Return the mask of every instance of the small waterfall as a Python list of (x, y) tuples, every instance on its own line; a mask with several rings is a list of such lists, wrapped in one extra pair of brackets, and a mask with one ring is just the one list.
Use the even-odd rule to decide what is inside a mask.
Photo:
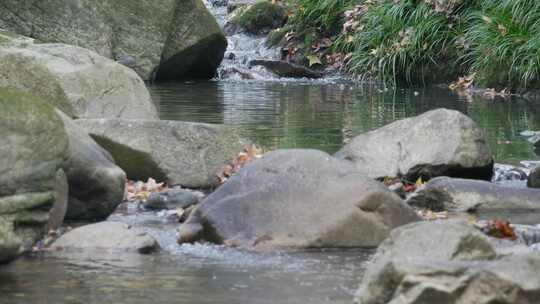
[[(257, 80), (278, 79), (276, 75), (259, 66), (253, 67), (249, 67), (249, 62), (256, 59), (276, 60), (280, 59), (280, 52), (279, 48), (269, 48), (265, 45), (266, 41), (266, 36), (255, 36), (242, 33), (236, 33), (231, 35), (227, 35), (228, 45), (223, 62), (218, 69), (217, 79), (224, 80), (240, 80), (253, 79)], [(228, 0), (203, 0), (208, 9), (215, 17), (219, 25), (223, 28), (231, 16), (227, 10)]]

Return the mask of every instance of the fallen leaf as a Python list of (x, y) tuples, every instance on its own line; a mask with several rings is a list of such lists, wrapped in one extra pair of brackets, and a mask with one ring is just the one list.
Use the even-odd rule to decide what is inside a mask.
[(321, 60), (320, 59), (317, 55), (309, 55), (305, 58), (307, 58), (309, 62), (309, 65), (310, 67), (316, 64), (322, 64)]

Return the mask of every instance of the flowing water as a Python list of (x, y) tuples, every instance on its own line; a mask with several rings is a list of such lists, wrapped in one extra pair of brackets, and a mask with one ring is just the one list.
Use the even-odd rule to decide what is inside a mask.
[(256, 253), (203, 244), (177, 246), (175, 239), (176, 224), (154, 213), (147, 213), (115, 214), (109, 219), (143, 227), (158, 240), (162, 248), (159, 254), (144, 255), (108, 252), (98, 252), (42, 253), (22, 258), (13, 263), (0, 268), (0, 303), (6, 304), (17, 303), (159, 303), (243, 303), (247, 304), (268, 303), (350, 303), (367, 260), (373, 251), (365, 250), (341, 250)]

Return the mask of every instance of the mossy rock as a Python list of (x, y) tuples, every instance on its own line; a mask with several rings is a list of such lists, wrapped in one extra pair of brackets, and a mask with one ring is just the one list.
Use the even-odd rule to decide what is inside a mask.
[(249, 33), (254, 34), (260, 34), (267, 33), (271, 30), (282, 26), (286, 21), (288, 17), (287, 12), (281, 5), (275, 4), (268, 1), (262, 1), (248, 7), (244, 10), (236, 14), (230, 23), (236, 24)]
[(50, 218), (50, 213), (57, 201), (63, 201), (67, 198), (60, 197), (55, 194), (64, 190), (57, 187), (61, 182), (58, 177), (61, 167), (67, 158), (68, 141), (63, 123), (49, 103), (35, 96), (12, 89), (0, 88), (0, 135), (0, 156), (0, 173), (0, 240), (0, 263), (7, 262), (31, 247), (34, 242), (44, 234)]
[[(71, 117), (84, 118), (119, 117), (157, 119), (157, 111), (144, 82), (130, 69), (87, 49), (63, 44), (35, 44), (33, 39), (22, 37), (12, 40), (4, 45), (0, 44), (0, 87), (9, 87), (30, 93), (42, 98)], [(0, 39), (10, 40), (9, 36), (0, 34)]]
[[(176, 62), (178, 58), (185, 58), (182, 65), (171, 67), (180, 76), (189, 77), (191, 72), (199, 72), (202, 64), (207, 62), (212, 70), (211, 77), (219, 65), (226, 48), (225, 37), (219, 26), (201, 0), (157, 0), (153, 1), (143, 0), (103, 0), (99, 1), (89, 0), (66, 1), (62, 0), (36, 1), (2, 0), (2, 14), (0, 14), (0, 27), (15, 33), (35, 38), (48, 43), (64, 43), (89, 49), (105, 57), (116, 60), (127, 58), (133, 58), (134, 65), (129, 65), (145, 80), (153, 80), (157, 70)], [(192, 49), (191, 56), (186, 56), (185, 51)]]

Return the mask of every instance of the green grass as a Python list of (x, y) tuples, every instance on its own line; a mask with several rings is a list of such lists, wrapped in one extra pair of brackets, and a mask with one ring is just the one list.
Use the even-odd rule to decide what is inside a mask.
[(287, 31), (294, 31), (299, 47), (308, 54), (311, 46), (323, 37), (332, 37), (334, 42), (331, 52), (352, 53), (352, 57), (348, 65), (348, 71), (353, 74), (378, 79), (391, 86), (401, 83), (414, 84), (427, 84), (453, 81), (459, 76), (475, 73), (475, 82), (481, 86), (515, 90), (540, 88), (540, 0), (469, 0), (446, 2), (437, 8), (423, 0), (370, 0), (369, 9), (360, 19), (360, 29), (353, 34), (341, 32), (344, 20), (344, 12), (360, 4), (367, 4), (368, 0), (298, 0), (295, 15), (277, 37), (276, 42)]
[(463, 31), (463, 27), (459, 20), (455, 20), (433, 10), (431, 6), (423, 2), (413, 1), (402, 1), (397, 4), (392, 0), (387, 0), (370, 8), (363, 19), (363, 29), (357, 33), (354, 39), (354, 51), (349, 70), (354, 73), (377, 78), (388, 84), (395, 84), (401, 82), (415, 83), (436, 80), (442, 77), (452, 77), (459, 74), (459, 66), (452, 64), (452, 60), (460, 52), (456, 43), (458, 35)]
[(540, 1), (534, 0), (491, 0), (482, 2), (480, 10), (472, 12), (468, 17), (467, 23), (471, 25), (465, 36), (467, 41), (471, 42), (471, 47), (464, 60), (466, 65), (470, 66), (470, 73), (477, 73), (479, 82), (485, 86), (516, 88), (523, 89), (538, 88), (540, 83)]

